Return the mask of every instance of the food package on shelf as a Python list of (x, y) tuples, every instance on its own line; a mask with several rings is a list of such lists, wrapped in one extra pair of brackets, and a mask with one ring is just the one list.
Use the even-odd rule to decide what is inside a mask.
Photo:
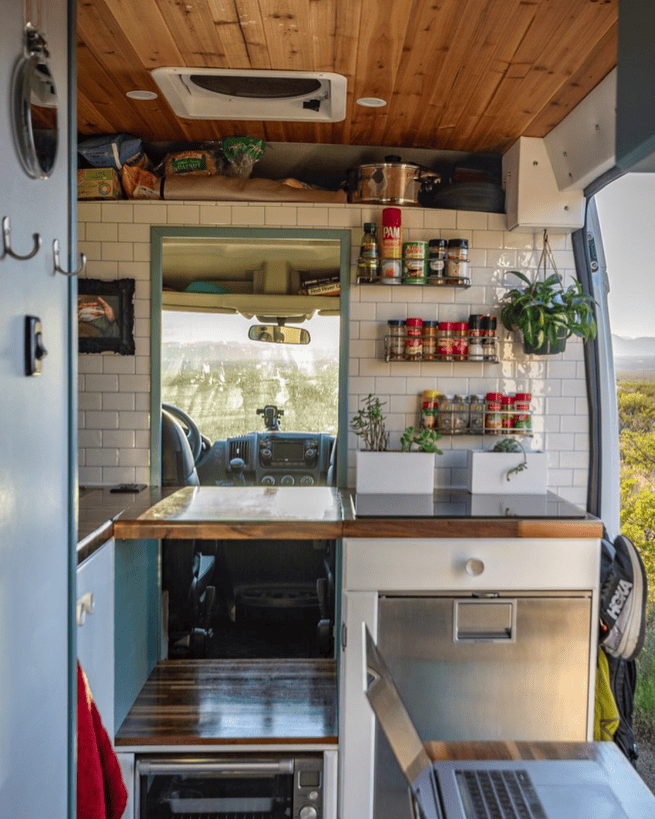
[(127, 197), (131, 199), (161, 199), (161, 188), (162, 182), (161, 178), (149, 170), (136, 166), (124, 165), (121, 176), (122, 180), (123, 188)]
[(168, 153), (160, 164), (155, 169), (158, 174), (164, 177), (183, 176), (212, 176), (222, 172), (223, 162), (220, 142), (208, 142), (195, 147), (190, 146), (186, 149)]
[(89, 169), (78, 169), (77, 174), (77, 194), (79, 200), (117, 200), (123, 198), (123, 193), (119, 176), (114, 168), (93, 168)]
[(89, 164), (96, 168), (113, 168), (119, 172), (124, 165), (139, 165), (144, 168), (149, 164), (143, 149), (141, 139), (129, 134), (115, 134), (94, 137), (84, 140), (78, 144), (78, 152)]
[(227, 137), (222, 140), (222, 151), (226, 162), (222, 173), (226, 176), (232, 176), (246, 178), (251, 176), (255, 163), (262, 158), (266, 145), (263, 140), (249, 137)]
[(313, 202), (343, 204), (347, 203), (347, 194), (343, 191), (332, 191), (309, 188), (295, 180), (286, 180), (280, 181), (258, 178), (245, 179), (238, 177), (213, 176), (187, 178), (184, 174), (165, 178), (162, 182), (162, 199), (172, 200), (233, 201), (256, 201)]

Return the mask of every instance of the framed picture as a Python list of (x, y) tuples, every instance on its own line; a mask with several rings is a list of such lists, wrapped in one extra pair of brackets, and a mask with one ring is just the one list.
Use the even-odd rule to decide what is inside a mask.
[(123, 355), (135, 355), (135, 345), (133, 336), (135, 279), (121, 279), (106, 281), (96, 279), (80, 278), (78, 284), (78, 321), (79, 353), (97, 353), (109, 351)]

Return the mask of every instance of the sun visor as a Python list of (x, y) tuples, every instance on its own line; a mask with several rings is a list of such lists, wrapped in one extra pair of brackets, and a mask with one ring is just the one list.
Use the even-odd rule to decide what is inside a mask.
[(179, 117), (191, 119), (263, 120), (280, 121), (337, 122), (345, 119), (347, 82), (345, 77), (336, 73), (316, 72), (241, 70), (186, 67), (161, 67), (152, 70), (152, 75), (168, 102)]

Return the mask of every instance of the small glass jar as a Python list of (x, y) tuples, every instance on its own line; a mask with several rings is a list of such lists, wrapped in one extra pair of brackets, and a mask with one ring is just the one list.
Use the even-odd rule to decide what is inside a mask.
[(470, 411), (469, 406), (468, 396), (460, 395), (453, 395), (453, 432), (461, 434), (468, 432)]
[(495, 316), (489, 315), (482, 315), (481, 318), (481, 329), (483, 337), (495, 337), (496, 335), (497, 320)]
[(454, 423), (454, 396), (450, 395), (440, 395), (438, 400), (437, 411), (437, 428), (440, 433), (448, 434), (452, 434)]
[(485, 396), (485, 420), (484, 425), (486, 433), (497, 434), (502, 433), (502, 393), (490, 392)]
[(436, 425), (436, 409), (433, 401), (429, 400), (422, 401), (421, 420), (421, 426), (426, 429), (434, 429)]
[(515, 399), (513, 395), (503, 395), (501, 399), (502, 411), (502, 417), (501, 426), (503, 430), (511, 430), (514, 428), (515, 416)]
[(426, 360), (436, 360), (437, 356), (437, 321), (428, 320), (423, 322), (422, 335), (423, 359)]
[(420, 360), (422, 356), (422, 331), (423, 321), (419, 318), (407, 318), (406, 323), (405, 350), (405, 359), (414, 360)]
[(471, 395), (469, 403), (469, 428), (472, 433), (480, 434), (483, 429), (485, 402), (484, 396), (480, 395)]
[(515, 407), (517, 412), (529, 412), (530, 410), (531, 399), (532, 397), (531, 393), (516, 393), (515, 398)]
[(482, 356), (484, 361), (497, 361), (496, 341), (496, 337), (484, 337), (480, 339), (482, 347)]
[(472, 314), (469, 316), (468, 325), (469, 337), (482, 337), (482, 322), (483, 316), (480, 314)]
[(467, 360), (468, 354), (468, 326), (467, 322), (453, 322), (453, 361), (463, 361)]
[(446, 277), (455, 281), (468, 279), (468, 240), (464, 239), (452, 239), (448, 241), (446, 265)]
[(453, 322), (439, 322), (438, 327), (438, 349), (437, 351), (439, 360), (446, 361), (453, 361), (453, 356), (454, 339), (453, 334)]
[(447, 244), (445, 239), (431, 239), (429, 243), (428, 274), (428, 284), (438, 285), (444, 283), (445, 275), (445, 266), (447, 250)]
[(387, 348), (389, 360), (403, 360), (405, 351), (405, 337), (406, 329), (404, 320), (389, 320), (387, 331)]
[(517, 393), (515, 396), (515, 408), (516, 412), (514, 425), (514, 429), (529, 432), (531, 429), (531, 417), (530, 408), (532, 395), (529, 393)]
[(482, 339), (478, 337), (469, 337), (468, 342), (468, 361), (481, 362), (484, 360), (484, 351), (482, 341)]

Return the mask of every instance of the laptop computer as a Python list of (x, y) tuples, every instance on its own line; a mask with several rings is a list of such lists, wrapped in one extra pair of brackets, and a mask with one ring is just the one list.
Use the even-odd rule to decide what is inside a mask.
[[(415, 816), (425, 819), (637, 819), (634, 815), (628, 816), (614, 791), (611, 779), (603, 767), (593, 760), (454, 760), (433, 762), (428, 755), (383, 658), (368, 629), (364, 623), (364, 689), (369, 702), (410, 787)], [(655, 798), (652, 807), (648, 807), (643, 817), (655, 817)]]

